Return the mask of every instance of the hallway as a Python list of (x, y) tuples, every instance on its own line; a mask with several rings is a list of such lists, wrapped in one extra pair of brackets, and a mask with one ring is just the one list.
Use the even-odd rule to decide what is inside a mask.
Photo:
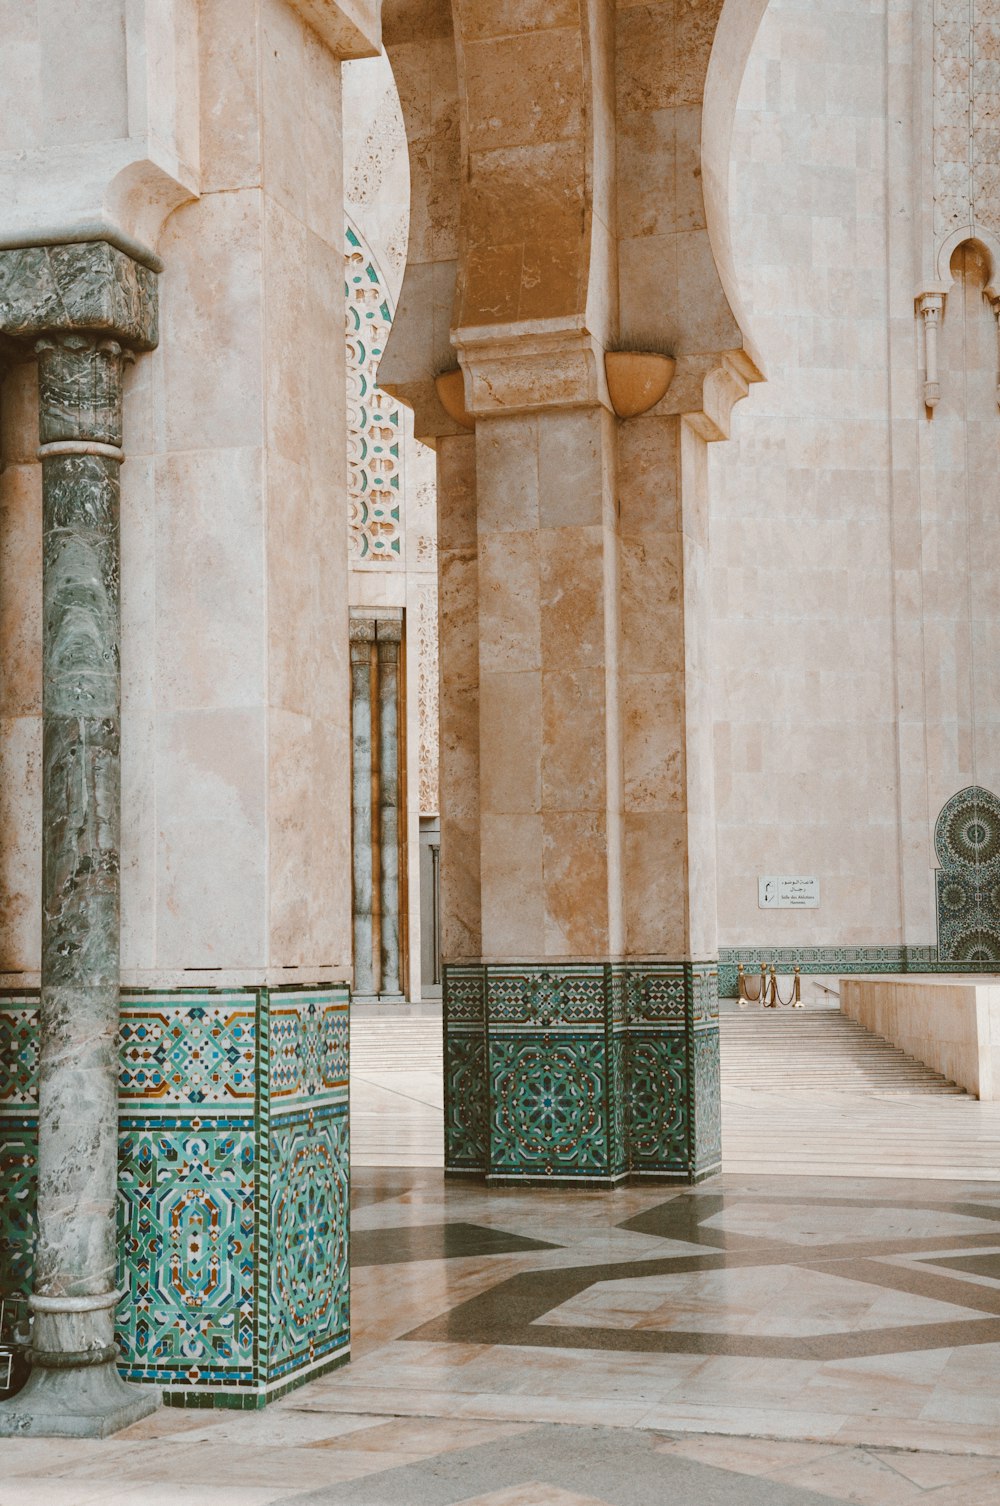
[[(828, 1016), (855, 1042), (858, 1028), (832, 1010), (723, 1015), (722, 1086), (723, 1163), (727, 1172), (848, 1177), (928, 1177), (975, 1181), (994, 1179), (1000, 1170), (1000, 1103), (982, 1103), (962, 1092), (935, 1090), (935, 1074), (897, 1067), (895, 1077), (871, 1074), (866, 1084), (862, 1067), (830, 1071), (831, 1050), (812, 1028), (817, 1015)], [(352, 1010), (351, 1110), (353, 1167), (441, 1167), (443, 1160), (440, 1012), (424, 1005), (395, 1020), (367, 1008)], [(851, 1050), (857, 1060), (883, 1061), (889, 1054), (873, 1036)], [(756, 1054), (733, 1032), (756, 1032)], [(752, 1056), (760, 1088), (753, 1088), (746, 1067)], [(802, 1054), (795, 1044), (796, 1034), (805, 1042)]]
[(867, 1506), (972, 1506), (1000, 1492), (1000, 1401), (991, 1382), (1000, 1363), (1000, 1184), (724, 1176), (698, 1189), (630, 1188), (614, 1192), (493, 1190), (443, 1181), (440, 1171), (363, 1170), (355, 1172), (352, 1254), (353, 1362), (258, 1413), (166, 1409), (104, 1444), (29, 1440), (5, 1442), (0, 1506), (196, 1506), (459, 1506), (660, 1506), (664, 1500), (714, 1502), (721, 1506), (813, 1506), (849, 1500)]

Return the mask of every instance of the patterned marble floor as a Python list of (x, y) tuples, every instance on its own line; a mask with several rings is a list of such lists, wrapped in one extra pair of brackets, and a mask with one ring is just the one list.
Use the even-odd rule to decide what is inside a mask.
[(436, 1169), (357, 1169), (353, 1241), (354, 1361), (255, 1415), (165, 1410), (107, 1443), (8, 1441), (0, 1459), (0, 1506), (269, 1506), (663, 1506), (809, 1506), (848, 1501), (874, 1506), (921, 1502), (968, 1506), (1000, 1498), (1000, 1182), (723, 1176), (694, 1189), (632, 1188), (612, 1192), (500, 1189), (445, 1180)]

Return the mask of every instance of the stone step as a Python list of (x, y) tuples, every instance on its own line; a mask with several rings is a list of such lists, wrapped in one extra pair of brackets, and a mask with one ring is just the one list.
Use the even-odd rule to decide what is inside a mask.
[[(832, 1009), (780, 1013), (757, 1009), (750, 1013), (723, 1013), (720, 1019), (721, 1070), (723, 1086), (756, 1093), (823, 1092), (888, 1097), (901, 1101), (907, 1097), (963, 1099), (968, 1097), (962, 1089), (925, 1064)], [(775, 1132), (802, 1134), (801, 1121), (793, 1116), (773, 1118)], [(838, 1139), (844, 1139), (843, 1127), (837, 1127)]]

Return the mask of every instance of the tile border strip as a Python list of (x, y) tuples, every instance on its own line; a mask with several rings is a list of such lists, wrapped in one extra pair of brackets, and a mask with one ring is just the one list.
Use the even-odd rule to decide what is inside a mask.
[(997, 963), (988, 961), (960, 962), (940, 958), (936, 945), (893, 945), (815, 946), (802, 947), (774, 946), (721, 947), (719, 954), (719, 995), (724, 998), (736, 997), (737, 987), (737, 965), (740, 961), (747, 967), (756, 967), (761, 961), (774, 963), (779, 972), (791, 972), (797, 964), (802, 974), (903, 973), (988, 973), (997, 971)]

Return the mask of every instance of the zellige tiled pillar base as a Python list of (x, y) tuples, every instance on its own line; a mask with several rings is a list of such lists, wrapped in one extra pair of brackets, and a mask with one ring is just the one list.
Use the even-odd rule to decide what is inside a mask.
[[(124, 1299), (107, 1311), (118, 1348), (117, 1365), (87, 1367), (75, 1410), (66, 1403), (65, 1371), (52, 1370), (44, 1427), (64, 1435), (101, 1436), (140, 1416), (118, 1412), (123, 1393), (160, 1395), (171, 1405), (257, 1408), (349, 1358), (349, 1135), (347, 1090), (348, 996), (346, 985), (330, 983), (309, 987), (130, 991), (123, 995), (117, 1049), (117, 1287)], [(37, 1189), (39, 999), (29, 993), (0, 996), (0, 1192), (0, 1297), (25, 1296), (32, 1288), (38, 1230)]]
[(716, 971), (712, 963), (614, 963), (445, 966), (444, 975), (445, 1153), (447, 1172), (485, 1175), (488, 1180), (615, 1184), (632, 1176), (692, 1182), (719, 1171), (721, 1161), (718, 1026)]

